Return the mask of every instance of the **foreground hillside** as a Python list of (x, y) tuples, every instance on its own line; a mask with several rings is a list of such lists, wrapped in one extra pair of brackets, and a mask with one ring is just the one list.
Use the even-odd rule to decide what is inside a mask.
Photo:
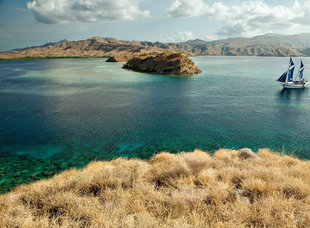
[(19, 187), (11, 193), (0, 196), (0, 224), (4, 227), (79, 227), (83, 226), (92, 227), (207, 227), (310, 227), (310, 162), (270, 152), (267, 148), (259, 150), (257, 155), (248, 150), (234, 151), (225, 149), (216, 151), (213, 156), (201, 151), (195, 151), (191, 153), (172, 154), (166, 153), (157, 154), (149, 161), (118, 159), (108, 162), (92, 162), (84, 169), (67, 171), (50, 179)]

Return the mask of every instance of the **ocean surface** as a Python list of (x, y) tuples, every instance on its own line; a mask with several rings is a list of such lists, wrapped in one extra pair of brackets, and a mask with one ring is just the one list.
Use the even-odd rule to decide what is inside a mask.
[[(294, 90), (283, 90), (276, 80), (287, 68), (289, 59), (268, 57), (198, 57), (192, 59), (203, 72), (199, 75), (184, 78), (143, 74), (122, 69), (122, 63), (106, 63), (104, 59), (65, 59), (16, 61), (0, 62), (0, 192), (8, 191), (18, 185), (47, 177), (66, 169), (84, 166), (93, 160), (109, 160), (120, 156), (129, 158), (134, 157), (146, 159), (161, 151), (175, 152), (190, 151), (196, 148), (212, 152), (221, 147), (236, 149), (246, 146), (255, 150), (266, 147), (277, 151), (294, 155), (304, 159), (310, 159), (310, 89)], [(304, 58), (305, 75), (310, 77), (310, 58)]]

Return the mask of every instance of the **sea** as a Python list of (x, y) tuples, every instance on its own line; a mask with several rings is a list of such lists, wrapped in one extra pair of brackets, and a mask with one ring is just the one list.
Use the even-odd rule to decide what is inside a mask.
[[(24, 60), (20, 61), (0, 61), (0, 192), (4, 193), (21, 184), (49, 177), (64, 170), (83, 167), (93, 160), (110, 160), (118, 157), (147, 159), (162, 151), (168, 151), (174, 153), (191, 151), (199, 149), (212, 153), (219, 148), (237, 149), (247, 147), (255, 151), (261, 148), (269, 148), (280, 153), (293, 155), (303, 159), (310, 159), (310, 89), (284, 90), (276, 80), (288, 67), (289, 59), (281, 57), (193, 57), (193, 61), (202, 70), (201, 74), (189, 77), (181, 77), (145, 74), (122, 69), (123, 63), (107, 63), (105, 58)], [(310, 58), (302, 58), (305, 65), (305, 77), (310, 76)], [(300, 59), (295, 57), (296, 66)]]

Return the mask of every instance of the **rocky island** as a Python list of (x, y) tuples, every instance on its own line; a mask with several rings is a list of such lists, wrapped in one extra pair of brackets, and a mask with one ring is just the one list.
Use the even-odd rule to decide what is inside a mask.
[(141, 72), (156, 74), (168, 75), (183, 76), (187, 76), (202, 73), (195, 65), (185, 54), (181, 53), (161, 53), (163, 54), (150, 55), (135, 57), (129, 60), (123, 67), (124, 69), (128, 69), (136, 71)]

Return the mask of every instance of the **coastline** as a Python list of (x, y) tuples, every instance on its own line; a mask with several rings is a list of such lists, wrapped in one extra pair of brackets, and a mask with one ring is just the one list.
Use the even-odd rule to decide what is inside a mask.
[[(90, 56), (94, 57), (99, 56), (132, 55), (150, 53), (163, 53), (182, 52), (189, 56), (265, 56), (277, 56), (279, 57), (300, 56), (304, 57), (309, 56), (309, 34), (284, 35), (280, 36), (275, 34), (267, 34), (250, 38), (244, 38), (240, 37), (231, 39), (218, 40), (208, 41), (196, 39), (178, 43), (173, 43), (141, 41), (132, 41), (120, 40), (109, 37), (93, 37), (83, 40), (73, 41), (63, 40), (56, 42), (52, 42), (41, 45), (16, 49), (0, 52), (0, 58), (12, 57), (21, 58), (28, 56)], [(296, 44), (296, 38), (303, 41)]]
[(255, 154), (248, 149), (236, 151), (237, 150), (219, 149), (213, 155), (199, 150), (189, 153), (172, 154), (164, 152), (156, 155), (149, 160), (129, 159), (119, 158), (108, 162), (98, 161), (91, 162), (86, 168), (69, 170), (54, 176), (54, 177), (18, 187), (11, 192), (0, 196), (1, 214), (0, 223), (7, 226), (103, 226), (152, 227), (156, 226), (171, 227), (180, 227), (192, 226), (196, 227), (211, 226), (237, 227), (252, 226), (260, 227), (264, 226), (275, 227), (292, 226), (305, 227), (310, 225), (310, 200), (310, 184), (309, 180), (310, 162), (295, 158), (291, 156), (278, 154), (266, 149), (261, 149)]
[(50, 59), (62, 59), (79, 58), (87, 58), (85, 59), (90, 58), (109, 58), (105, 56), (101, 57), (100, 55), (100, 57), (88, 56), (45, 56), (43, 57), (29, 57), (13, 58), (7, 58), (9, 59), (4, 58), (0, 58), (0, 62), (3, 61), (14, 61), (29, 60), (33, 60)]
[[(80, 59), (89, 59), (94, 58), (98, 59), (102, 58), (102, 59), (111, 57), (109, 56), (44, 56), (42, 57), (30, 57), (10, 58), (0, 58), (0, 62), (11, 61), (33, 60), (50, 59), (71, 59), (69, 58), (75, 59), (73, 58)], [(285, 58), (289, 58), (286, 56), (277, 56), (267, 55), (269, 56), (261, 55), (196, 55), (194, 56), (190, 56), (190, 58), (201, 57), (255, 57), (259, 58), (263, 57), (268, 57), (272, 58), (276, 57)], [(142, 71), (138, 71), (132, 70), (136, 72), (140, 72), (145, 73)], [(303, 57), (305, 58), (309, 57), (307, 56)], [(298, 57), (296, 56), (291, 56), (294, 57)], [(125, 63), (127, 62), (122, 62)]]

